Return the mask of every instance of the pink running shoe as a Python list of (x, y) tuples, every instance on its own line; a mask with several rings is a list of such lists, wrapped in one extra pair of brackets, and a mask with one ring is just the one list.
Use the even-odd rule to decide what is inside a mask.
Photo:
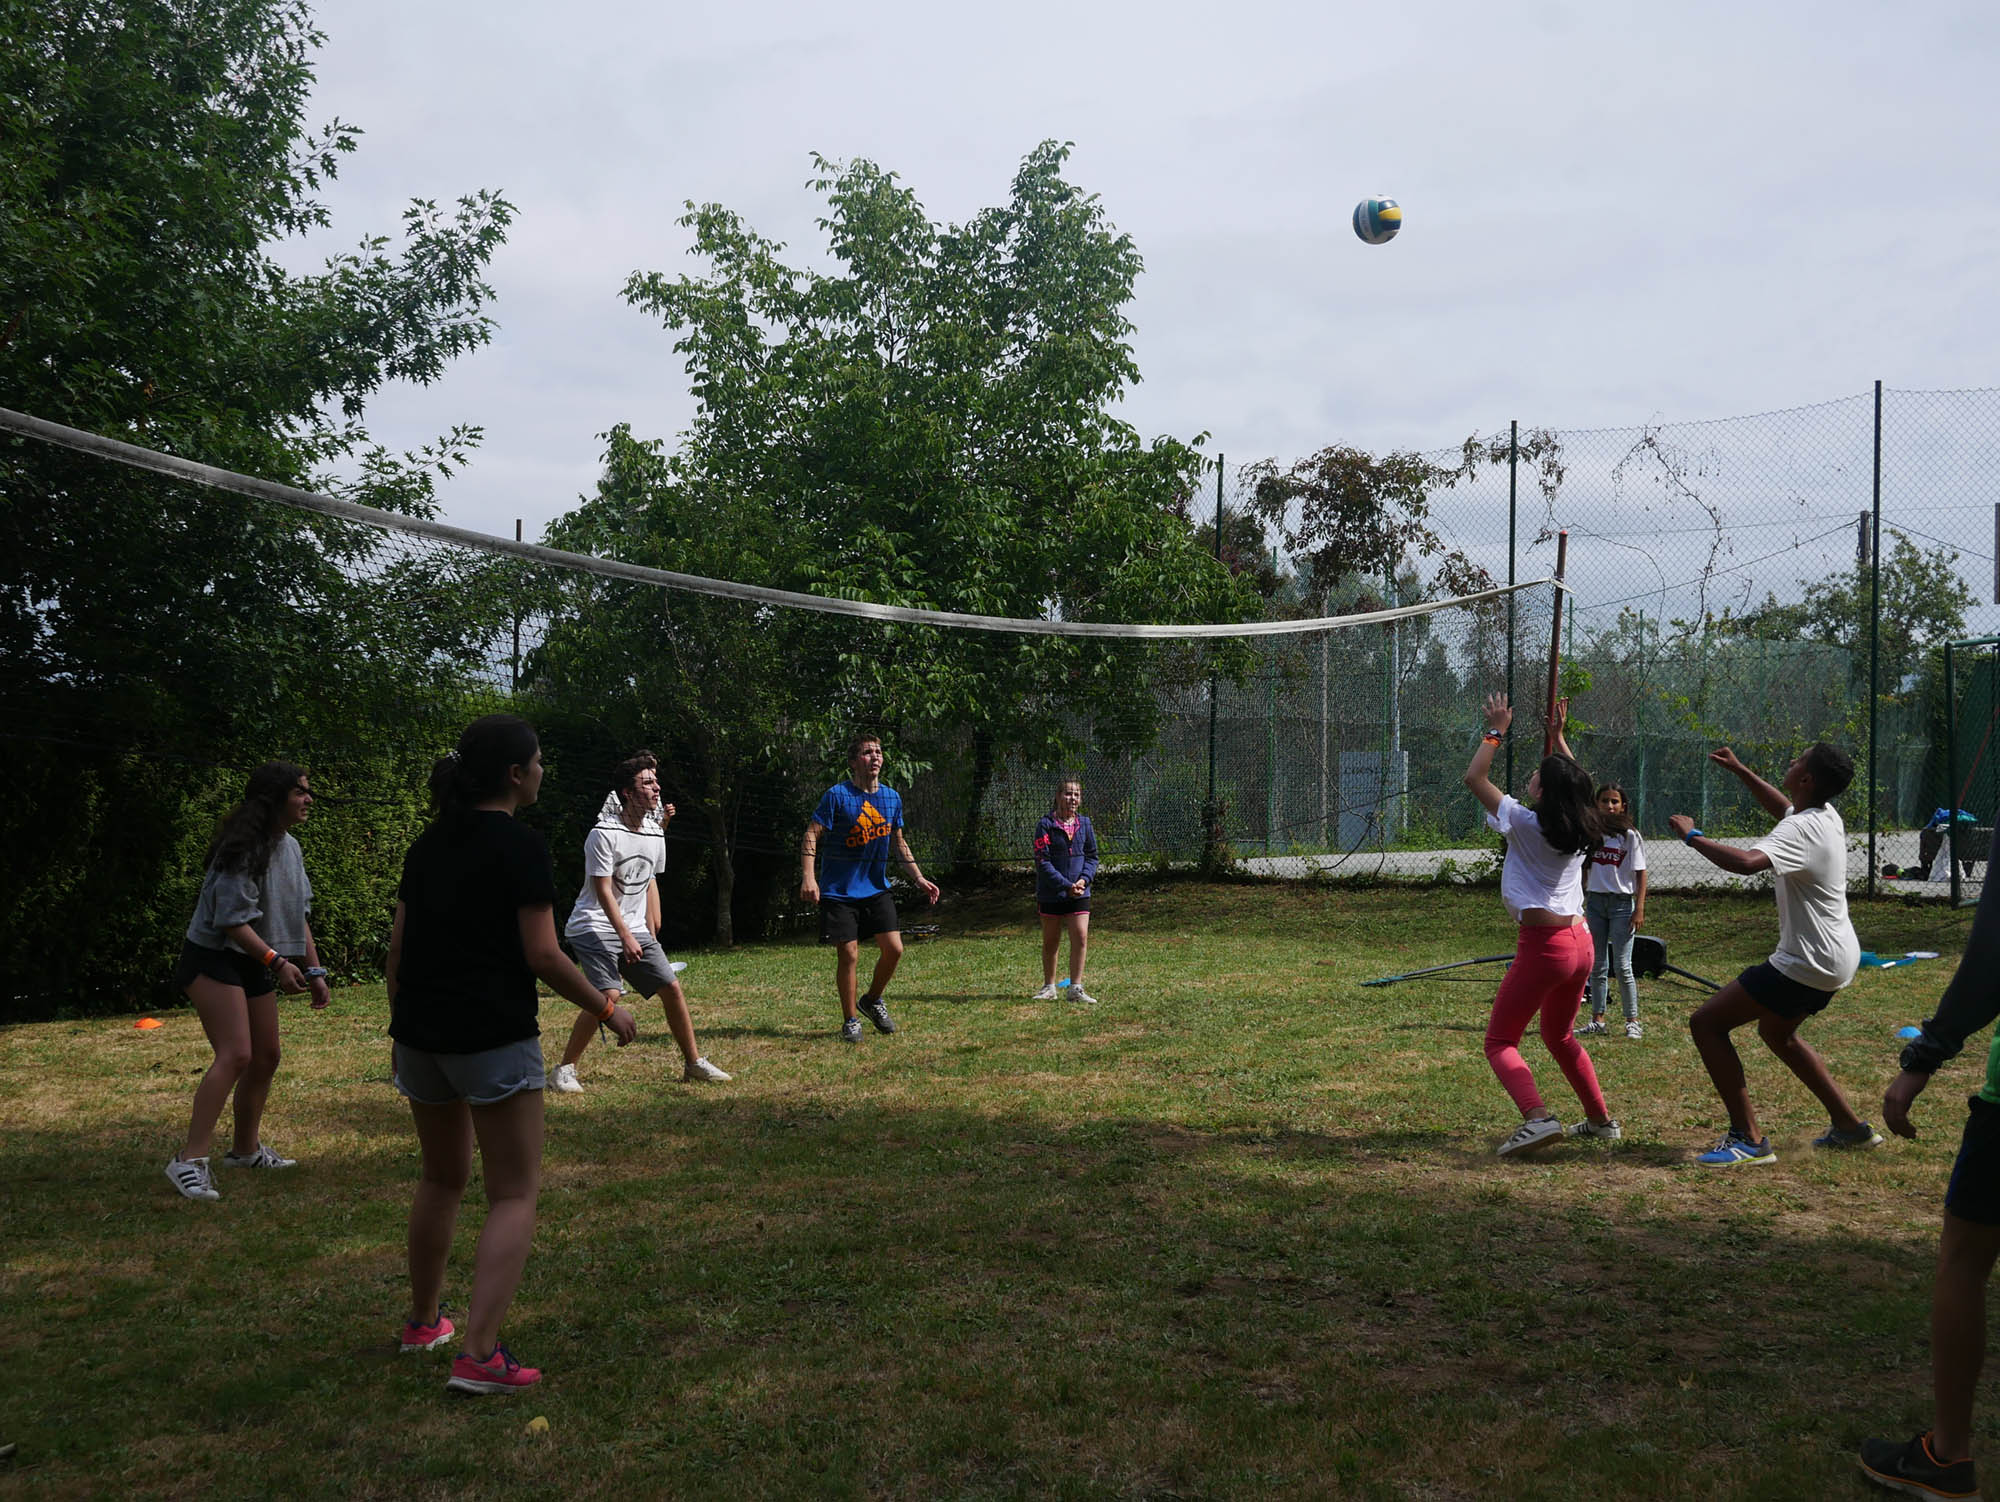
[(455, 1333), (455, 1328), (450, 1320), (440, 1313), (436, 1321), (428, 1326), (408, 1322), (402, 1327), (399, 1337), (400, 1351), (405, 1352), (433, 1349), (449, 1341)]
[(491, 1355), (483, 1360), (476, 1360), (467, 1353), (455, 1358), (447, 1385), (448, 1390), (477, 1395), (509, 1393), (525, 1389), (539, 1382), (542, 1374), (539, 1369), (523, 1366), (502, 1346), (496, 1345)]

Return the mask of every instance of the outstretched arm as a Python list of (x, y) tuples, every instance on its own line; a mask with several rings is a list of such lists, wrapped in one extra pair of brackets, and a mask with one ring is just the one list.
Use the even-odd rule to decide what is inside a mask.
[(1577, 760), (1566, 739), (1567, 716), (1570, 700), (1566, 696), (1556, 702), (1556, 717), (1554, 722), (1553, 751), (1573, 761)]
[(1512, 719), (1512, 711), (1504, 694), (1491, 694), (1485, 699), (1484, 714), (1487, 728), (1463, 776), (1463, 782), (1473, 793), (1488, 814), (1497, 813), (1504, 794), (1490, 779), (1488, 773), (1499, 745)]
[(1710, 760), (1721, 766), (1739, 778), (1759, 804), (1774, 817), (1783, 818), (1790, 807), (1790, 801), (1781, 790), (1773, 786), (1741, 762), (1731, 748), (1724, 746), (1710, 753)]
[[(1737, 875), (1753, 875), (1772, 869), (1770, 857), (1762, 850), (1740, 848), (1712, 840), (1697, 830), (1691, 817), (1683, 814), (1670, 816), (1669, 825), (1674, 834), (1720, 869)], [(1694, 838), (1687, 838), (1692, 831)]]

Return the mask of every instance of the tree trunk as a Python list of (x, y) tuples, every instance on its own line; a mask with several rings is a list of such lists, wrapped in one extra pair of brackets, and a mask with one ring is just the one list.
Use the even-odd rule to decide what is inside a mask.
[(989, 729), (975, 729), (973, 740), (972, 784), (964, 820), (957, 835), (952, 872), (955, 879), (964, 880), (977, 875), (980, 826), (984, 803), (995, 769), (996, 752), (994, 736)]
[(711, 762), (707, 780), (704, 811), (711, 847), (716, 892), (715, 939), (720, 945), (733, 947), (733, 894), (735, 879), (728, 818), (719, 769)]

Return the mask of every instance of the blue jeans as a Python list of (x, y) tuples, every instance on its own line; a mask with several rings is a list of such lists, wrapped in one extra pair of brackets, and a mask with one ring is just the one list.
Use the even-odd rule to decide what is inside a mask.
[(1638, 1019), (1637, 981), (1632, 968), (1632, 946), (1635, 900), (1632, 895), (1588, 890), (1586, 894), (1585, 914), (1596, 951), (1588, 984), (1592, 1018), (1602, 1017), (1606, 1011), (1609, 967), (1616, 963), (1625, 1019), (1632, 1022)]

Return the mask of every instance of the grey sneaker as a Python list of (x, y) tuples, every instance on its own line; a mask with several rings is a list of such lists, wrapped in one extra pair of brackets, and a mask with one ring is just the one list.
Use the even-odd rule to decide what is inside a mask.
[(248, 1154), (238, 1154), (233, 1150), (225, 1155), (224, 1162), (226, 1166), (273, 1169), (283, 1169), (296, 1166), (296, 1160), (284, 1157), (260, 1142), (256, 1149)]
[(1827, 1133), (1813, 1140), (1813, 1146), (1817, 1148), (1850, 1150), (1869, 1149), (1881, 1144), (1885, 1139), (1869, 1122), (1863, 1122), (1852, 1133), (1830, 1127)]
[(1553, 1118), (1524, 1119), (1520, 1125), (1497, 1149), (1498, 1155), (1507, 1156), (1536, 1150), (1562, 1138), (1565, 1134), (1563, 1126)]
[(859, 1002), (858, 1009), (862, 1015), (868, 1018), (879, 1033), (888, 1034), (896, 1032), (896, 1026), (889, 1013), (884, 1000), (879, 997), (866, 997)]
[(1626, 1022), (1624, 1026), (1625, 1036), (1630, 1040), (1636, 1041), (1642, 1039), (1643, 1031), (1641, 1023), (1634, 1019)]
[(1069, 990), (1069, 998), (1074, 1002), (1087, 1005), (1097, 1005), (1097, 998), (1087, 993), (1081, 985), (1072, 985)]
[(863, 1027), (859, 1017), (850, 1017), (843, 1021), (840, 1031), (842, 1038), (849, 1043), (857, 1043), (863, 1038)]
[(576, 1067), (572, 1064), (565, 1063), (559, 1065), (550, 1078), (550, 1086), (557, 1091), (565, 1093), (581, 1093), (584, 1089), (577, 1075)]
[(1569, 1136), (1610, 1141), (1621, 1140), (1622, 1130), (1619, 1123), (1614, 1119), (1601, 1124), (1591, 1122), (1587, 1118), (1566, 1129)]
[(1607, 1031), (1603, 1016), (1593, 1016), (1589, 1022), (1575, 1029), (1576, 1036), (1597, 1036), (1604, 1035)]
[(1058, 987), (1053, 981), (1044, 985), (1031, 995), (1031, 1000), (1043, 1002), (1056, 1000), (1058, 996)]
[(729, 1082), (733, 1077), (715, 1066), (704, 1057), (698, 1057), (686, 1065), (683, 1077), (683, 1082)]
[(165, 1174), (183, 1196), (195, 1200), (218, 1201), (220, 1196), (213, 1183), (208, 1158), (182, 1159), (177, 1152), (166, 1165)]

